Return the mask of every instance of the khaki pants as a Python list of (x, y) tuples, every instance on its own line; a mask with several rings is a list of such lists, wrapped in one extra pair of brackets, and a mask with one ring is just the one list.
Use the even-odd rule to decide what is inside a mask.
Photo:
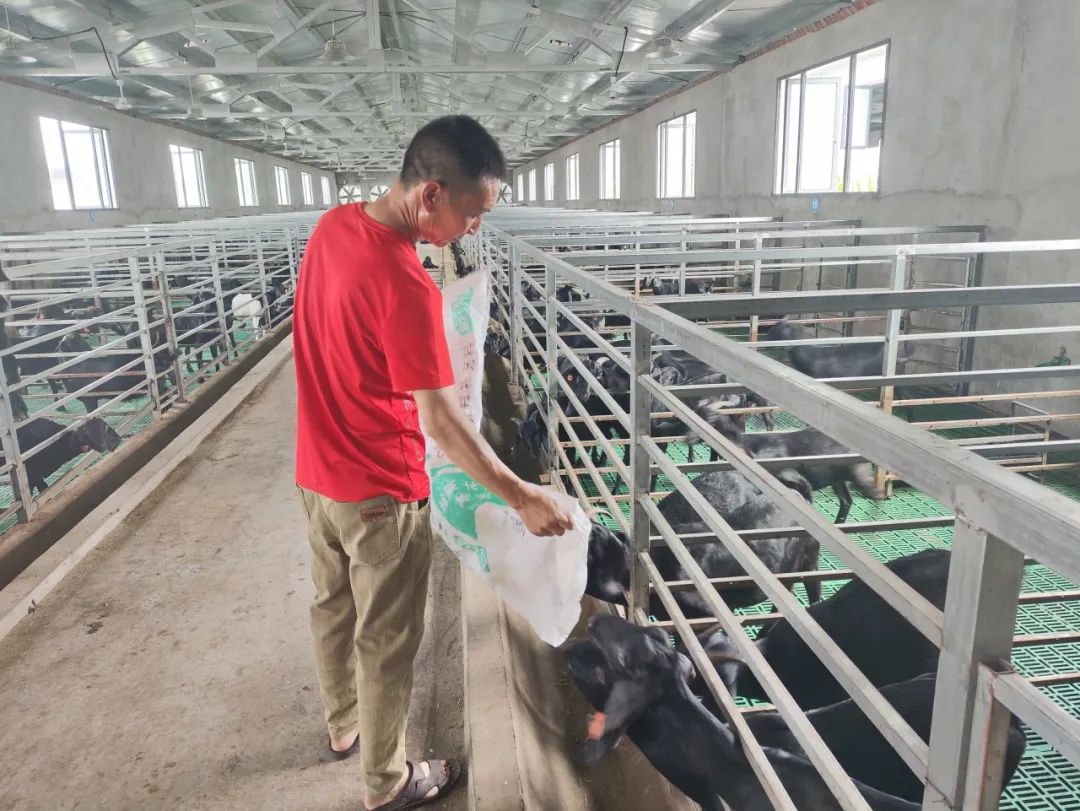
[(404, 738), (413, 680), (413, 664), (423, 632), (432, 536), (427, 502), (400, 504), (388, 496), (357, 503), (341, 503), (300, 488), (308, 521), (308, 535), (312, 553), (312, 574), (316, 592), (310, 613), (318, 673), (328, 730), (332, 738), (344, 738), (355, 729), (359, 731), (359, 758), (365, 784), (370, 794), (385, 795), (395, 787), (406, 770)]

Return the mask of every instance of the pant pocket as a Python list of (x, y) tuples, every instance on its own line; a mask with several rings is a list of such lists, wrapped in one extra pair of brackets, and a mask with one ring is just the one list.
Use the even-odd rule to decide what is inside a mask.
[(376, 566), (401, 553), (404, 544), (403, 515), (408, 505), (399, 503), (388, 497), (367, 502), (335, 505), (340, 515), (335, 522), (343, 538), (345, 548), (350, 559), (360, 566)]

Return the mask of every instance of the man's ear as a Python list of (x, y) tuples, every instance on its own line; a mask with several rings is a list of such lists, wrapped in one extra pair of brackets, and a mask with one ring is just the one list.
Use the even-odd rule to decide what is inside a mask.
[(648, 706), (648, 692), (643, 684), (627, 680), (620, 680), (614, 684), (605, 703), (603, 711), (592, 716), (589, 726), (589, 738), (585, 747), (585, 760), (588, 765), (593, 765), (614, 748), (625, 733), (627, 729)]
[(437, 180), (429, 180), (421, 183), (420, 195), (422, 204), (426, 211), (431, 212), (437, 207), (438, 203), (448, 192)]

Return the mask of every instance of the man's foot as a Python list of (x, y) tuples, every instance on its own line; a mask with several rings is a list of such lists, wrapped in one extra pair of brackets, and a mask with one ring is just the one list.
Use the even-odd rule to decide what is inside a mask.
[(358, 752), (359, 748), (359, 737), (358, 733), (354, 733), (339, 739), (329, 739), (328, 747), (332, 757), (337, 760), (342, 760)]
[(406, 773), (390, 795), (366, 799), (364, 804), (367, 811), (406, 811), (426, 804), (442, 797), (454, 784), (460, 776), (460, 766), (452, 761), (438, 760), (424, 761), (417, 764), (409, 763)]

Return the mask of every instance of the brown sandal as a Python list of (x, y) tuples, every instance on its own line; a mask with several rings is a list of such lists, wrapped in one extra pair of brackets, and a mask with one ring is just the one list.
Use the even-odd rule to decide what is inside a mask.
[[(401, 793), (392, 800), (376, 807), (373, 811), (407, 811), (440, 800), (455, 784), (461, 773), (460, 765), (453, 761), (427, 761), (429, 772), (427, 776), (422, 776), (412, 762), (408, 762), (409, 775), (405, 786)], [(438, 790), (431, 796), (426, 796), (433, 788)]]

